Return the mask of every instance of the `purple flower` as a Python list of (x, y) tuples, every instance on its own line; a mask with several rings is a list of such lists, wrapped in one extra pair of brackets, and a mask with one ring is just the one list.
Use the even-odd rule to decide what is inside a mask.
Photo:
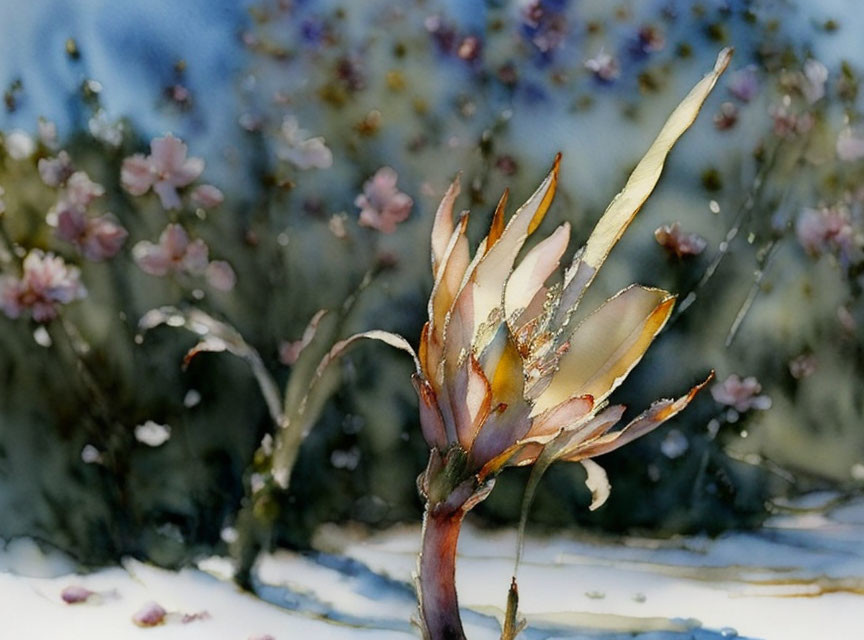
[(716, 383), (711, 389), (711, 393), (715, 401), (721, 404), (729, 406), (742, 413), (751, 409), (766, 410), (770, 408), (772, 404), (770, 396), (760, 395), (762, 387), (755, 377), (750, 376), (742, 380), (738, 375), (732, 374), (722, 382)]
[(387, 234), (392, 233), (396, 230), (397, 225), (407, 219), (413, 205), (413, 199), (396, 188), (398, 174), (391, 167), (381, 167), (372, 178), (364, 183), (363, 193), (357, 196), (354, 204), (361, 209), (359, 220), (360, 225), (370, 227)]
[(702, 253), (707, 245), (707, 241), (701, 236), (695, 233), (685, 233), (681, 231), (680, 225), (677, 221), (671, 224), (664, 225), (656, 229), (654, 233), (655, 238), (659, 245), (679, 258), (688, 255), (698, 255)]
[(183, 272), (193, 275), (203, 275), (207, 268), (209, 251), (207, 246), (200, 238), (190, 242), (188, 235), (183, 227), (177, 224), (169, 224), (162, 232), (157, 244), (146, 241), (138, 242), (133, 249), (133, 257), (138, 266), (146, 273), (156, 276), (164, 276), (170, 273)]
[(759, 81), (756, 67), (752, 64), (731, 74), (727, 86), (729, 93), (734, 97), (742, 102), (750, 102), (755, 96), (759, 88)]
[(204, 160), (196, 157), (188, 157), (188, 147), (181, 140), (170, 135), (152, 140), (150, 155), (136, 154), (124, 160), (121, 172), (121, 181), (125, 189), (133, 195), (142, 195), (152, 189), (159, 197), (164, 209), (178, 209), (182, 205), (176, 188), (187, 186), (200, 176), (204, 168)]
[(7, 276), (0, 277), (0, 308), (9, 318), (16, 318), (28, 310), (36, 322), (48, 322), (57, 316), (59, 306), (86, 297), (86, 290), (80, 281), (80, 273), (78, 268), (66, 265), (63, 259), (53, 254), (34, 249), (29, 252), (23, 263), (23, 272), (21, 277)]

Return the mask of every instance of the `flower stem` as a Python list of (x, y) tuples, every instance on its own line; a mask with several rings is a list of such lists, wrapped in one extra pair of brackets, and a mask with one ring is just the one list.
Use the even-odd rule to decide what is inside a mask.
[(455, 567), (457, 543), (464, 514), (464, 510), (446, 511), (427, 505), (422, 532), (422, 548), (419, 563), (419, 596), (421, 613), (425, 637), (429, 640), (465, 640), (466, 637), (461, 622), (455, 584)]

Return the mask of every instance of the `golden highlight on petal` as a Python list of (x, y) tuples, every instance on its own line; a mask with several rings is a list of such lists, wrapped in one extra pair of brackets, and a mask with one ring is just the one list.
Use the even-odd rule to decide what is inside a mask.
[(503, 233), (505, 226), (504, 217), (509, 196), (509, 188), (506, 187), (496, 207), (491, 223), (489, 232), (486, 239), (486, 250), (495, 244)]
[(597, 403), (605, 399), (621, 382), (642, 357), (654, 338), (668, 320), (675, 298), (664, 290), (633, 285), (615, 295), (585, 319), (576, 329), (570, 339), (569, 348), (559, 361), (559, 367), (545, 391), (537, 399), (534, 410), (536, 414), (562, 402), (572, 395), (591, 394)]

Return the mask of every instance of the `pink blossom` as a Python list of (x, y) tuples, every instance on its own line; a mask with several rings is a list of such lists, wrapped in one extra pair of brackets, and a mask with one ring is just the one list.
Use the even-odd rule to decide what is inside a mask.
[(204, 184), (196, 187), (191, 194), (191, 198), (194, 203), (206, 209), (214, 208), (222, 204), (224, 200), (224, 196), (221, 190), (214, 186), (209, 184)]
[(619, 77), (620, 73), (620, 68), (616, 59), (602, 50), (596, 55), (585, 62), (585, 68), (592, 72), (597, 79), (605, 83), (611, 83)]
[(702, 253), (707, 245), (707, 241), (701, 235), (694, 233), (685, 233), (681, 231), (679, 222), (675, 222), (657, 228), (654, 233), (656, 241), (666, 250), (680, 258), (686, 255), (697, 255)]
[(70, 175), (66, 182), (66, 189), (64, 199), (69, 203), (83, 207), (89, 206), (95, 199), (104, 195), (105, 191), (103, 186), (91, 180), (87, 173), (83, 171), (76, 171)]
[(836, 151), (839, 158), (844, 161), (849, 162), (855, 161), (864, 158), (864, 136), (860, 132), (847, 127), (842, 130), (838, 135), (836, 146)]
[(363, 193), (357, 196), (354, 204), (361, 209), (359, 220), (360, 225), (370, 227), (388, 234), (394, 232), (397, 225), (407, 219), (413, 205), (413, 200), (406, 194), (397, 189), (398, 174), (391, 167), (381, 167), (372, 178), (364, 183)]
[(68, 604), (78, 604), (86, 602), (94, 593), (94, 592), (79, 585), (71, 585), (64, 588), (61, 593), (61, 599)]
[(47, 186), (54, 187), (58, 187), (64, 184), (74, 171), (69, 154), (65, 151), (60, 151), (56, 157), (50, 158), (41, 158), (38, 162), (38, 170), (43, 181)]
[(218, 290), (227, 292), (232, 290), (236, 283), (236, 275), (232, 267), (227, 261), (217, 260), (209, 263), (206, 269), (206, 278), (210, 286)]
[(143, 195), (152, 188), (159, 197), (163, 207), (167, 209), (177, 209), (182, 205), (176, 188), (187, 186), (200, 176), (204, 168), (204, 161), (200, 158), (188, 156), (188, 146), (176, 137), (169, 135), (151, 141), (151, 155), (136, 154), (124, 160), (121, 172), (121, 181), (125, 190), (134, 195)]
[(737, 99), (746, 103), (751, 101), (758, 91), (759, 85), (757, 70), (755, 66), (750, 65), (736, 71), (730, 75), (727, 87), (730, 94)]
[(842, 260), (850, 262), (860, 249), (861, 239), (857, 235), (853, 226), (851, 215), (847, 208), (839, 205), (832, 207), (823, 207), (818, 209), (808, 208), (802, 211), (796, 223), (796, 234), (801, 245), (809, 254), (817, 256), (830, 251), (836, 251)]
[(751, 409), (766, 410), (770, 408), (772, 403), (770, 397), (766, 395), (759, 395), (763, 388), (754, 376), (750, 376), (742, 380), (737, 374), (730, 374), (725, 381), (717, 383), (710, 389), (715, 402), (732, 407), (738, 412), (743, 413)]
[(804, 112), (799, 114), (793, 113), (786, 105), (774, 106), (769, 112), (774, 122), (773, 130), (776, 135), (786, 138), (807, 133), (813, 127), (813, 116), (808, 112)]
[(60, 212), (57, 217), (57, 236), (61, 239), (75, 245), (86, 259), (94, 261), (101, 261), (112, 257), (118, 253), (128, 236), (128, 231), (108, 215), (93, 218), (89, 217), (79, 208), (69, 208)]
[(738, 108), (733, 102), (725, 102), (721, 104), (720, 109), (713, 119), (714, 123), (716, 129), (722, 131), (728, 130), (734, 127), (738, 120)]
[(133, 257), (138, 266), (146, 273), (156, 276), (164, 276), (170, 273), (183, 272), (195, 275), (203, 275), (207, 268), (209, 251), (207, 246), (200, 238), (190, 242), (188, 235), (183, 227), (177, 224), (169, 224), (162, 232), (157, 244), (146, 241), (138, 242), (133, 249)]
[(0, 277), (0, 308), (9, 318), (18, 318), (24, 311), (29, 311), (36, 322), (48, 322), (58, 315), (58, 306), (85, 297), (86, 290), (80, 281), (80, 271), (75, 267), (66, 265), (63, 259), (53, 254), (34, 249), (29, 252), (23, 263), (23, 275), (19, 278), (7, 275)]

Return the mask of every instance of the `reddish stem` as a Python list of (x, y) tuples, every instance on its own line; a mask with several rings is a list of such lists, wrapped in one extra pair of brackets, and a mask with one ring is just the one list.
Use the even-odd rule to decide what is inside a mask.
[(431, 508), (427, 504), (422, 533), (422, 549), (419, 564), (419, 595), (421, 612), (425, 636), (429, 640), (466, 640), (460, 616), (455, 583), (455, 568), (457, 544), (464, 513), (462, 509), (447, 513)]

